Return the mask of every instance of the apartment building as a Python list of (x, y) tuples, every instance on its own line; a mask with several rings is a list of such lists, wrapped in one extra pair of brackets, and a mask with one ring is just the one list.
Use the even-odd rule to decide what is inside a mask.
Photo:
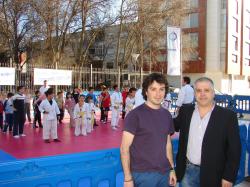
[[(194, 49), (192, 51), (182, 55), (183, 67), (183, 74), (190, 76), (193, 81), (200, 76), (208, 76), (214, 80), (216, 89), (224, 93), (245, 94), (250, 94), (250, 22), (250, 0), (186, 0), (184, 5), (188, 8), (188, 13), (182, 21), (180, 26), (182, 29), (182, 45), (183, 53), (187, 49)], [(168, 76), (170, 84), (180, 87), (180, 82), (179, 77)], [(152, 4), (160, 6), (165, 6), (166, 1), (160, 0), (146, 0)], [(161, 59), (167, 64), (167, 55), (166, 44), (165, 49), (161, 49), (165, 57)], [(166, 42), (166, 37), (163, 37), (163, 41)], [(145, 0), (141, 0), (142, 5)]]

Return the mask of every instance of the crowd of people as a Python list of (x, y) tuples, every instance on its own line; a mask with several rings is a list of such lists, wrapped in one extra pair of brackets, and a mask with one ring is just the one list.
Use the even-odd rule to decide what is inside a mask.
[[(0, 126), (4, 134), (8, 131), (13, 133), (13, 137), (17, 139), (24, 136), (24, 125), (27, 115), (27, 122), (32, 123), (30, 115), (30, 104), (32, 100), (34, 112), (33, 128), (43, 128), (43, 139), (45, 143), (60, 142), (57, 132), (57, 125), (63, 122), (66, 109), (70, 117), (69, 126), (73, 128), (75, 136), (81, 135), (86, 136), (93, 131), (97, 120), (104, 125), (110, 122), (110, 128), (115, 131), (119, 128), (119, 123), (120, 118), (124, 119), (124, 124), (121, 147), (121, 158), (124, 174), (124, 187), (152, 187), (175, 186), (178, 180), (183, 187), (232, 187), (236, 179), (240, 161), (241, 147), (237, 117), (235, 113), (228, 109), (215, 105), (214, 98), (215, 94), (213, 81), (205, 76), (196, 80), (192, 87), (190, 77), (183, 77), (183, 86), (178, 94), (176, 115), (171, 114), (168, 109), (171, 101), (168, 91), (168, 82), (162, 74), (153, 73), (146, 77), (140, 89), (124, 87), (122, 93), (115, 84), (110, 92), (104, 85), (99, 96), (94, 95), (94, 87), (89, 87), (87, 96), (82, 94), (77, 87), (72, 93), (67, 91), (65, 99), (61, 90), (54, 97), (54, 90), (49, 87), (46, 80), (40, 90), (35, 91), (34, 101), (28, 89), (23, 86), (18, 86), (16, 94), (8, 93), (5, 100), (1, 95), (0, 102)], [(175, 132), (179, 132), (179, 144), (175, 166), (173, 155), (171, 137)], [(96, 119), (96, 110), (99, 106), (101, 113), (100, 119)], [(111, 110), (111, 121), (107, 119)]]
[[(48, 81), (44, 80), (43, 84), (40, 89), (35, 91), (33, 97), (29, 89), (22, 86), (17, 87), (17, 91), (16, 94), (9, 92), (5, 98), (3, 93), (0, 98), (0, 127), (3, 133), (7, 133), (8, 131), (13, 134), (13, 137), (17, 139), (26, 136), (24, 132), (24, 125), (26, 121), (34, 127), (32, 128), (42, 128), (43, 134), (43, 139), (45, 143), (50, 143), (51, 141), (60, 142), (57, 133), (57, 126), (64, 123), (65, 112), (67, 111), (69, 118), (69, 127), (74, 128), (75, 137), (81, 135), (86, 136), (94, 130), (98, 125), (95, 121), (100, 120), (100, 124), (106, 125), (105, 124), (109, 123), (112, 130), (117, 130), (119, 126), (120, 113), (123, 119), (134, 107), (136, 88), (132, 88), (124, 87), (123, 91), (120, 92), (117, 85), (113, 85), (112, 92), (107, 87), (103, 85), (100, 95), (94, 95), (94, 87), (89, 87), (87, 95), (83, 93), (80, 89), (74, 88), (73, 92), (68, 92), (60, 91), (55, 94), (53, 89), (48, 85)], [(100, 119), (96, 119), (96, 113), (98, 107), (101, 112)], [(34, 117), (32, 122), (31, 115), (31, 107), (33, 107)], [(112, 111), (110, 120), (108, 121), (109, 111)]]

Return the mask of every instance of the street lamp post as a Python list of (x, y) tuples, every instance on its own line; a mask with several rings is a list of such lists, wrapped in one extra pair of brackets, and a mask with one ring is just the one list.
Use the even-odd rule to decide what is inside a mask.
[(140, 54), (133, 53), (132, 55), (131, 53), (133, 63), (135, 66), (135, 88), (137, 84), (137, 77), (136, 72), (137, 74), (136, 69), (137, 60)]

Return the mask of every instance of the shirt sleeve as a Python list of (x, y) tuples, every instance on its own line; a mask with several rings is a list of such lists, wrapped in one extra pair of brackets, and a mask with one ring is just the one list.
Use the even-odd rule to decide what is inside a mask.
[(124, 129), (122, 130), (129, 132), (134, 135), (135, 135), (139, 125), (138, 115), (137, 117), (136, 113), (132, 112), (130, 112), (126, 117), (124, 123)]

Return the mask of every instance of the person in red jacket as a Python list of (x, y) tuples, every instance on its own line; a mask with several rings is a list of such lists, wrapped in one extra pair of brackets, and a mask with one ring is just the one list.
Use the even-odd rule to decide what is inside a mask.
[(108, 91), (107, 87), (104, 86), (103, 88), (103, 92), (101, 94), (100, 98), (102, 110), (104, 111), (103, 114), (103, 122), (104, 124), (107, 123), (108, 117), (108, 111), (110, 110), (109, 106), (110, 108), (110, 95)]
[(129, 88), (126, 86), (125, 86), (122, 92), (123, 107), (122, 112), (122, 119), (124, 119), (126, 114), (125, 108), (126, 104), (126, 99), (128, 95), (129, 92), (128, 91)]

